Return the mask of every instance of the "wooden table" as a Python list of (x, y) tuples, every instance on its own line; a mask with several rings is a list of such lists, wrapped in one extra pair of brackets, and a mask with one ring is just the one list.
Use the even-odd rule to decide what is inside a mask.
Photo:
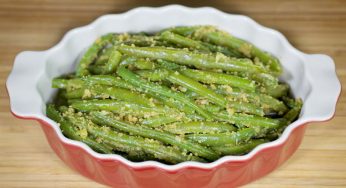
[[(0, 187), (103, 187), (83, 177), (68, 168), (51, 150), (37, 122), (20, 120), (13, 117), (9, 111), (9, 102), (5, 87), (5, 81), (12, 67), (15, 55), (24, 50), (44, 50), (55, 44), (60, 40), (64, 33), (73, 28), (87, 24), (99, 16), (105, 14), (122, 12), (138, 6), (159, 6), (176, 2), (165, 0), (161, 1), (157, 0), (144, 1), (136, 0), (99, 0), (78, 0), (74, 1), (38, 0), (27, 1), (23, 0), (14, 1), (6, 0), (0, 0), (0, 133)], [(179, 2), (192, 7), (204, 6), (212, 6), (227, 12), (247, 15), (264, 25), (281, 31), (295, 47), (307, 53), (324, 53), (333, 57), (336, 63), (337, 71), (343, 86), (346, 83), (346, 1), (341, 0), (317, 1), (277, 1), (273, 0), (259, 1), (238, 1), (217, 0), (211, 1), (191, 0), (187, 3)], [(333, 186), (346, 187), (346, 111), (345, 106), (346, 98), (343, 92), (338, 104), (335, 118), (328, 122), (311, 124), (308, 129), (302, 145), (292, 158), (277, 170), (265, 177), (247, 186), (248, 187), (328, 187)]]

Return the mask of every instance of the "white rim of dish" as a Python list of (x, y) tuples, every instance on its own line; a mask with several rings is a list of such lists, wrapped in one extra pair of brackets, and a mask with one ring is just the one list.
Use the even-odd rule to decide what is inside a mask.
[[(87, 25), (73, 29), (67, 32), (59, 43), (47, 50), (36, 52), (22, 52), (17, 55), (12, 71), (9, 76), (6, 84), (10, 99), (11, 110), (13, 114), (21, 118), (40, 120), (45, 122), (55, 130), (60, 140), (67, 144), (80, 147), (94, 157), (100, 159), (113, 160), (117, 160), (125, 164), (134, 168), (140, 168), (155, 167), (170, 171), (174, 171), (188, 167), (194, 167), (204, 169), (211, 169), (226, 162), (236, 162), (249, 160), (259, 152), (263, 150), (283, 144), (291, 134), (294, 129), (305, 124), (312, 122), (326, 121), (332, 118), (335, 112), (335, 107), (341, 91), (341, 86), (335, 72), (335, 66), (333, 60), (328, 56), (320, 54), (306, 54), (294, 48), (280, 32), (263, 26), (259, 24), (247, 16), (224, 13), (214, 8), (207, 7), (195, 8), (191, 8), (179, 5), (170, 5), (156, 8), (150, 7), (139, 7), (120, 14), (114, 14), (101, 16), (91, 23)], [(206, 12), (209, 14), (214, 14), (217, 16), (226, 17), (237, 17), (244, 20), (255, 28), (263, 31), (269, 33), (279, 39), (282, 44), (287, 48), (294, 51), (295, 54), (303, 59), (311, 61), (315, 61), (328, 68), (328, 76), (330, 76), (329, 81), (319, 80), (315, 80), (312, 82), (326, 82), (325, 85), (331, 82), (336, 86), (330, 91), (327, 92), (332, 96), (327, 102), (329, 102), (328, 109), (324, 109), (324, 111), (317, 111), (311, 114), (301, 117), (286, 128), (282, 134), (277, 140), (259, 145), (257, 147), (247, 154), (242, 156), (225, 156), (211, 163), (204, 163), (189, 161), (173, 165), (168, 165), (155, 161), (133, 162), (117, 154), (101, 154), (97, 153), (84, 143), (66, 138), (62, 133), (57, 124), (42, 113), (25, 113), (18, 111), (17, 101), (13, 101), (19, 99), (14, 96), (17, 88), (15, 75), (17, 70), (21, 66), (17, 63), (20, 57), (34, 53), (38, 53), (39, 57), (38, 61), (45, 61), (51, 51), (60, 48), (75, 35), (82, 30), (92, 29), (93, 26), (111, 17), (125, 18), (134, 14), (154, 11), (161, 13), (168, 11)], [(319, 70), (317, 70), (315, 74), (313, 70), (308, 77), (315, 79)], [(318, 97), (318, 92), (324, 86), (320, 86), (317, 88), (313, 88), (317, 94), (317, 95), (313, 97)], [(303, 65), (310, 69), (315, 69), (316, 67), (309, 65)], [(31, 90), (29, 84), (27, 89)], [(39, 95), (37, 89), (35, 94)]]

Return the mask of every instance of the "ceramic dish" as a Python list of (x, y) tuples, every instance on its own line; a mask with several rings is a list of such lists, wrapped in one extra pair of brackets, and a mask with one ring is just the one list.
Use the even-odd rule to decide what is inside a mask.
[[(333, 60), (326, 55), (314, 54), (305, 54), (292, 47), (284, 36), (277, 31), (261, 26), (247, 16), (227, 14), (212, 8), (191, 8), (175, 5), (156, 8), (137, 8), (122, 14), (105, 15), (86, 26), (70, 30), (57, 45), (45, 51), (26, 51), (17, 55), (13, 68), (6, 83), (10, 99), (12, 113), (19, 118), (31, 119), (39, 121), (51, 147), (66, 164), (83, 175), (103, 184), (120, 187), (229, 187), (243, 185), (265, 175), (279, 166), (293, 154), (301, 143), (307, 122), (325, 121), (332, 118), (340, 91), (340, 83), (336, 75)], [(154, 161), (132, 162), (117, 154), (100, 154), (95, 152), (83, 143), (66, 138), (61, 132), (57, 124), (45, 116), (45, 104), (51, 100), (56, 91), (50, 87), (52, 78), (74, 70), (77, 58), (97, 37), (110, 32), (138, 32), (143, 31), (152, 32), (168, 27), (184, 25), (214, 25), (236, 36), (251, 42), (260, 48), (273, 54), (280, 59), (284, 69), (281, 79), (290, 85), (295, 96), (303, 99), (304, 103), (299, 119), (287, 127), (281, 136), (275, 141), (260, 145), (246, 155), (240, 156), (229, 156), (223, 157), (212, 163), (185, 162), (174, 165), (167, 165)]]

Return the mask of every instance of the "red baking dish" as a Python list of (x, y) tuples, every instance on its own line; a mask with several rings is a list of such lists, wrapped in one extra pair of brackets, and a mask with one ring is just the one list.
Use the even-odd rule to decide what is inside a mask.
[[(35, 52), (26, 51), (17, 55), (13, 68), (6, 83), (10, 99), (12, 113), (19, 118), (36, 120), (40, 122), (42, 128), (50, 145), (55, 152), (67, 165), (81, 174), (100, 183), (115, 187), (234, 187), (246, 184), (259, 178), (271, 172), (287, 160), (298, 148), (303, 138), (307, 123), (330, 120), (335, 112), (335, 108), (341, 89), (340, 83), (336, 75), (334, 63), (329, 56), (318, 54), (306, 54), (294, 48), (281, 33), (258, 24), (248, 17), (240, 15), (227, 14), (212, 8), (190, 8), (177, 5), (164, 6), (166, 7), (152, 8), (144, 7), (134, 9), (122, 14), (105, 15), (86, 26), (70, 30), (57, 45), (45, 51)], [(54, 77), (73, 70), (78, 57), (97, 37), (110, 32), (123, 32), (156, 31), (163, 28), (181, 25), (208, 25), (216, 26), (250, 42), (279, 58), (284, 69), (281, 79), (290, 85), (295, 96), (302, 98), (304, 104), (299, 118), (287, 127), (278, 139), (258, 146), (248, 154), (241, 156), (225, 156), (211, 163), (185, 162), (174, 165), (169, 165), (154, 161), (133, 162), (115, 154), (100, 154), (95, 152), (83, 143), (66, 138), (61, 132), (57, 123), (45, 116), (45, 104), (51, 101), (56, 90), (51, 88), (51, 81)]]

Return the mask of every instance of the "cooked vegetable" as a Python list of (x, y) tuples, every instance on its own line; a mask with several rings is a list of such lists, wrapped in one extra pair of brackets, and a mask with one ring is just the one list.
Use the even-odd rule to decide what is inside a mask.
[[(233, 36), (226, 32), (218, 30), (214, 27), (210, 26), (196, 26), (194, 27), (189, 27), (185, 28), (185, 32), (182, 27), (181, 29), (175, 31), (181, 34), (185, 35), (189, 35), (195, 39), (200, 39), (206, 42), (209, 42), (218, 45), (227, 47), (249, 58), (256, 59), (262, 63), (266, 66), (268, 66), (268, 69), (277, 75), (281, 74), (282, 70), (279, 60), (267, 52), (261, 50), (252, 44), (246, 41)], [(172, 30), (174, 33), (174, 29)]]
[(106, 63), (102, 65), (94, 65), (89, 67), (89, 70), (92, 70), (93, 73), (98, 74), (110, 74), (115, 72), (115, 70), (120, 62), (121, 60), (121, 53), (116, 50), (117, 49), (112, 49), (112, 50), (108, 59)]
[(52, 87), (59, 89), (53, 104), (47, 104), (46, 115), (58, 123), (63, 134), (71, 139), (83, 142), (98, 153), (118, 154), (132, 161), (155, 160), (169, 164), (175, 164), (186, 161), (212, 162), (225, 155), (244, 155), (260, 144), (276, 139), (289, 124), (296, 120), (302, 107), (302, 101), (289, 95), (289, 85), (280, 82), (278, 77), (282, 70), (278, 59), (250, 43), (210, 26), (186, 26), (165, 29), (155, 34), (118, 34), (110, 33), (99, 38), (87, 49), (80, 61), (74, 74), (59, 77), (52, 79)]
[(214, 150), (224, 155), (240, 155), (248, 153), (250, 151), (258, 145), (261, 144), (268, 142), (269, 142), (269, 140), (263, 139), (254, 139), (244, 144), (236, 145), (224, 145), (213, 147)]
[(98, 38), (87, 51), (81, 59), (80, 62), (77, 67), (76, 74), (78, 76), (85, 76), (90, 74), (90, 72), (88, 70), (89, 65), (93, 63), (98, 56), (99, 52), (100, 51), (109, 44), (111, 43), (113, 38), (114, 38), (113, 34), (109, 34), (102, 36), (99, 40)]
[(59, 126), (63, 133), (63, 134), (72, 139), (84, 142), (88, 145), (93, 149), (98, 152), (104, 153), (108, 154), (112, 152), (107, 145), (101, 144), (95, 141), (89, 137), (84, 137), (78, 132), (77, 127), (73, 126), (72, 123), (65, 119), (56, 108), (55, 106), (50, 104), (51, 105), (47, 105), (47, 109), (46, 112), (47, 116), (57, 122), (59, 122)]
[(106, 125), (131, 134), (145, 137), (153, 139), (158, 140), (164, 143), (173, 145), (178, 147), (182, 150), (190, 151), (197, 156), (203, 157), (209, 160), (216, 160), (219, 156), (212, 150), (201, 146), (197, 143), (191, 142), (186, 139), (165, 132), (144, 127), (132, 125), (116, 119), (112, 117), (112, 115), (107, 114), (100, 112), (91, 112), (91, 118), (95, 123), (100, 124)]
[(184, 65), (193, 66), (197, 68), (212, 69), (220, 69), (228, 71), (241, 72), (245, 72), (256, 73), (265, 72), (265, 69), (261, 67), (256, 65), (250, 60), (245, 58), (241, 59), (229, 57), (221, 54), (207, 54), (192, 52), (187, 51), (183, 49), (178, 49), (159, 47), (135, 47), (124, 45), (118, 46), (118, 50), (124, 54), (135, 57), (142, 58), (161, 59), (174, 62), (180, 64)]
[(123, 66), (120, 66), (117, 71), (118, 74), (126, 81), (135, 86), (136, 86), (136, 89), (146, 93), (157, 95), (162, 95), (166, 97), (174, 99), (188, 106), (193, 109), (201, 115), (208, 119), (212, 118), (211, 117), (210, 114), (199, 107), (192, 101), (188, 98), (183, 95), (184, 94), (178, 93), (173, 91), (167, 87), (141, 79), (139, 76), (127, 69)]

